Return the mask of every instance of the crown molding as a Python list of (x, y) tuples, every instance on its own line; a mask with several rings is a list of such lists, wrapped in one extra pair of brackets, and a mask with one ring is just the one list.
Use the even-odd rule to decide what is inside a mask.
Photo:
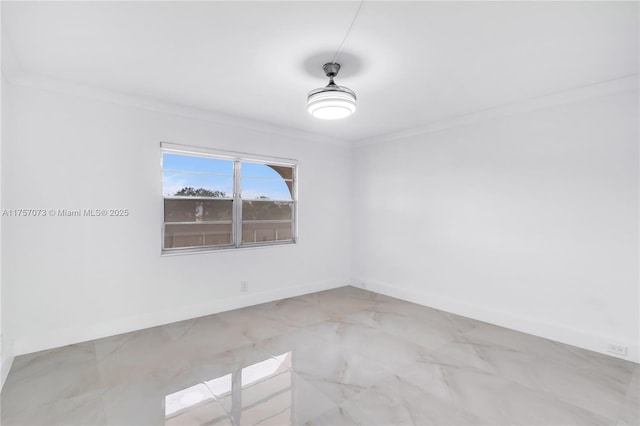
[(225, 126), (238, 128), (310, 142), (330, 144), (345, 147), (351, 147), (351, 141), (321, 135), (296, 129), (230, 115), (208, 110), (135, 95), (126, 94), (110, 90), (78, 84), (72, 82), (55, 79), (27, 72), (22, 68), (8, 38), (3, 33), (2, 42), (2, 74), (6, 81), (12, 85), (37, 89), (83, 98), (118, 104), (188, 118), (206, 121)]
[(386, 134), (353, 141), (353, 146), (356, 147), (395, 141), (401, 139), (437, 132), (447, 129), (465, 126), (497, 118), (504, 117), (559, 105), (567, 104), (625, 91), (637, 90), (640, 86), (640, 74), (634, 74), (625, 77), (609, 80), (556, 93), (542, 96), (493, 108), (477, 111), (467, 114), (433, 122), (426, 125)]

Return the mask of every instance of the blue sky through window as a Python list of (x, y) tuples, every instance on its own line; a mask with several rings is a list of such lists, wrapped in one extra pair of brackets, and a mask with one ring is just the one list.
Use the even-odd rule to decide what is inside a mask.
[(233, 161), (221, 159), (205, 157), (200, 157), (181, 154), (165, 153), (163, 155), (163, 170), (193, 171), (202, 173), (217, 174), (232, 176), (233, 172)]
[(244, 178), (248, 177), (255, 178), (267, 178), (274, 179), (278, 180), (283, 178), (272, 168), (264, 165), (265, 164), (246, 162), (242, 162), (241, 167), (241, 176)]
[[(163, 187), (162, 191), (164, 196), (170, 196), (186, 187), (191, 187), (195, 189), (202, 188), (214, 191), (222, 191), (229, 197), (233, 197), (233, 160), (228, 160), (171, 153), (163, 153)], [(247, 162), (241, 162), (241, 169), (242, 199), (253, 199), (261, 197), (268, 197), (269, 199), (288, 200), (292, 199), (291, 194), (285, 181), (274, 169), (264, 164)]]

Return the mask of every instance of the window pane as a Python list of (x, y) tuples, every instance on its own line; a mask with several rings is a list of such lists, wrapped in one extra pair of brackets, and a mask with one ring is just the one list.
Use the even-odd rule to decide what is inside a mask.
[(233, 161), (231, 160), (213, 158), (202, 156), (198, 156), (170, 153), (163, 153), (163, 170), (168, 171), (187, 171), (214, 174), (226, 175), (231, 176), (233, 173)]
[(192, 196), (215, 197), (233, 197), (233, 176), (215, 176), (198, 174), (163, 172), (163, 196)]
[(289, 166), (279, 166), (247, 162), (241, 162), (241, 178), (242, 198), (247, 199), (269, 199), (292, 200), (293, 188), (293, 168)]
[(247, 222), (243, 222), (242, 237), (242, 243), (252, 243), (278, 241), (292, 241), (292, 227), (290, 221), (266, 222)]
[(164, 222), (199, 222), (222, 221), (232, 221), (232, 212), (233, 200), (205, 200), (201, 201), (188, 199), (164, 199)]
[(232, 227), (231, 222), (224, 224), (208, 224), (204, 223), (182, 224), (166, 224), (164, 237), (165, 249), (176, 248), (210, 246), (228, 245), (232, 243)]
[(293, 206), (293, 202), (255, 201), (243, 201), (242, 208), (242, 228), (243, 226), (242, 239), (242, 243), (251, 243), (271, 241), (284, 241), (292, 239), (292, 230)]

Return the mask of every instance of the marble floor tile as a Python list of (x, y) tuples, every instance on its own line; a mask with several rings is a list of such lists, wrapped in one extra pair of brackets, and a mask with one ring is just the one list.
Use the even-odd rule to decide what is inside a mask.
[(133, 426), (160, 425), (165, 423), (165, 397), (178, 389), (169, 389), (163, 384), (154, 379), (150, 378), (145, 380), (135, 380), (120, 383), (107, 387), (103, 390), (102, 397), (104, 408), (106, 425), (121, 426)]
[(567, 403), (548, 393), (531, 389), (525, 386), (502, 377), (472, 368), (434, 363), (419, 363), (399, 375), (400, 379), (413, 383), (439, 399), (464, 411), (472, 414), (483, 420), (484, 424), (501, 425), (592, 425), (615, 424), (615, 419), (606, 417), (577, 406)]
[(319, 305), (310, 300), (303, 297), (297, 297), (295, 298), (289, 298), (269, 303), (261, 306), (263, 317), (275, 320), (287, 325), (298, 328), (318, 323), (330, 319), (329, 315), (321, 309)]
[(177, 358), (197, 359), (224, 352), (250, 344), (251, 340), (242, 333), (242, 328), (236, 324), (231, 324), (222, 320), (217, 314), (180, 322), (163, 326), (162, 330), (170, 336), (171, 342), (165, 349), (171, 355)]
[(435, 350), (460, 336), (466, 331), (470, 330), (476, 325), (468, 321), (459, 320), (458, 317), (433, 309), (423, 307), (419, 310), (408, 305), (409, 310), (405, 312), (399, 309), (384, 311), (364, 310), (343, 316), (339, 321), (349, 324), (364, 325), (407, 340), (420, 345), (431, 350)]
[(95, 341), (98, 369), (102, 386), (112, 386), (134, 380), (142, 380), (150, 378), (171, 378), (189, 368), (185, 360), (181, 358), (176, 359), (173, 353), (180, 348), (171, 345), (172, 339), (169, 333), (159, 326), (154, 328), (138, 331), (101, 339)]
[(329, 325), (322, 325), (301, 330), (261, 342), (257, 346), (261, 351), (274, 355), (291, 352), (294, 360), (291, 369), (319, 389), (336, 403), (340, 402), (371, 385), (382, 376), (390, 374), (381, 363), (370, 357), (357, 352), (350, 352), (335, 342), (336, 338), (334, 332), (339, 324), (333, 323)]
[(310, 383), (317, 387), (335, 402), (339, 403), (372, 385), (377, 381), (417, 361), (429, 359), (428, 349), (405, 340), (382, 332), (371, 327), (335, 322), (326, 322), (261, 342), (257, 346), (259, 350), (275, 355), (291, 351), (293, 360), (292, 369)]
[(205, 358), (194, 359), (189, 365), (186, 382), (189, 382), (209, 380), (214, 378), (223, 376), (259, 362), (271, 357), (269, 353), (257, 349), (255, 344), (249, 344), (244, 346), (220, 353), (216, 354), (212, 354)]
[(640, 425), (640, 406), (637, 399), (625, 399), (621, 406), (617, 417), (618, 421), (617, 425), (632, 426), (636, 426)]
[(618, 424), (626, 426), (635, 426), (640, 425), (640, 365), (635, 365), (634, 368), (633, 376), (628, 388), (627, 393), (618, 414)]
[(465, 338), (470, 341), (478, 341), (482, 343), (490, 344), (517, 351), (530, 354), (562, 364), (571, 365), (588, 370), (594, 369), (605, 370), (612, 375), (618, 375), (622, 381), (633, 371), (633, 363), (613, 357), (553, 341), (502, 327), (485, 323), (478, 322), (478, 326), (469, 331), (465, 332)]
[(185, 372), (193, 363), (218, 353), (249, 344), (251, 341), (239, 332), (239, 328), (228, 324), (216, 316), (208, 316), (101, 339), (95, 341), (98, 368), (102, 385), (115, 384), (146, 377), (171, 380)]
[(631, 381), (630, 381), (626, 396), (627, 398), (636, 400), (640, 399), (640, 365), (636, 363), (633, 367), (633, 371)]
[(164, 382), (157, 378), (120, 384), (106, 389), (102, 395), (107, 425), (147, 425), (160, 424), (173, 425), (184, 424), (188, 425), (239, 424), (245, 425), (262, 424), (301, 424), (335, 405), (317, 389), (291, 371), (291, 353), (273, 357), (257, 351), (250, 345), (245, 347), (229, 351), (210, 358), (206, 367), (195, 369), (196, 373), (187, 373), (174, 381)]
[(341, 406), (336, 407), (328, 410), (307, 422), (306, 425), (313, 426), (352, 426), (364, 424), (361, 419), (357, 418), (357, 413), (352, 413)]
[(381, 299), (387, 297), (371, 292), (352, 287), (342, 287), (335, 289), (329, 290), (306, 295), (301, 297), (318, 305), (322, 311), (328, 315), (327, 319), (337, 319), (346, 314), (374, 307)]
[(17, 357), (0, 396), (2, 425), (107, 425), (122, 426), (163, 425), (383, 425), (401, 424), (514, 425), (640, 425), (639, 365), (352, 287), (344, 287), (27, 355)]
[(337, 406), (332, 401), (304, 379), (282, 364), (290, 361), (290, 354), (280, 357), (268, 359), (246, 367), (242, 370), (235, 373), (238, 377), (233, 374), (205, 382), (212, 390), (217, 399), (236, 424), (249, 425), (297, 425), (304, 424), (321, 413)]
[(81, 426), (101, 426), (106, 424), (104, 408), (101, 397), (101, 392), (93, 390), (73, 397), (56, 400), (56, 401), (17, 412), (13, 410), (5, 413), (3, 408), (2, 419), (2, 425), (7, 426), (28, 426), (51, 425), (70, 426), (74, 425)]
[(255, 306), (217, 314), (216, 317), (232, 327), (239, 328), (242, 335), (254, 342), (288, 332), (294, 331), (300, 328), (325, 321), (331, 319), (331, 313), (327, 312), (312, 298), (304, 296), (266, 303)]
[(173, 381), (164, 381), (157, 378), (149, 378), (142, 380), (133, 380), (104, 388), (101, 393), (104, 409), (106, 425), (120, 426), (167, 425), (229, 425), (234, 424), (220, 403), (204, 384), (204, 379), (186, 373)]
[(6, 382), (0, 397), (3, 416), (12, 416), (17, 413), (31, 410), (41, 406), (77, 396), (96, 389), (100, 386), (96, 358), (95, 346), (93, 341), (35, 353), (16, 358)]
[(308, 424), (321, 425), (346, 424), (387, 425), (479, 425), (486, 424), (483, 420), (439, 399), (413, 383), (403, 379), (396, 375), (392, 375), (368, 388), (342, 403), (339, 407), (334, 408), (311, 420)]
[(255, 309), (251, 308), (244, 308), (217, 314), (220, 319), (226, 323), (240, 328), (240, 333), (252, 342), (257, 342), (261, 340), (280, 335), (287, 332), (294, 331), (301, 327), (286, 322), (279, 318), (269, 315), (268, 308)]
[(476, 340), (472, 342), (460, 339), (439, 349), (434, 356), (447, 364), (476, 368), (519, 383), (527, 387), (554, 395), (559, 399), (597, 413), (603, 416), (615, 418), (625, 397), (632, 374), (626, 367), (626, 362), (619, 369), (607, 368), (587, 368), (581, 364), (562, 362), (555, 357), (547, 357), (539, 353), (534, 353)]
[(151, 376), (120, 383), (102, 389), (102, 397), (107, 425), (119, 426), (156, 425), (230, 425), (234, 423), (223, 407), (203, 383), (209, 376), (199, 376), (197, 371), (187, 370), (170, 379)]
[(236, 424), (226, 413), (220, 404), (215, 401), (208, 401), (189, 409), (173, 417), (167, 418), (165, 421), (165, 426), (205, 425), (216, 426), (231, 426)]

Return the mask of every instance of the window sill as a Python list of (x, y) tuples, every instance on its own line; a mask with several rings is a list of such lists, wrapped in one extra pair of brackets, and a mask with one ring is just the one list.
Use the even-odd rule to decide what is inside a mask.
[(213, 247), (166, 250), (161, 250), (161, 257), (166, 257), (188, 255), (199, 254), (232, 252), (279, 247), (295, 246), (298, 243), (295, 241), (286, 241), (288, 242), (275, 243), (255, 244), (236, 247), (221, 247), (217, 248)]

